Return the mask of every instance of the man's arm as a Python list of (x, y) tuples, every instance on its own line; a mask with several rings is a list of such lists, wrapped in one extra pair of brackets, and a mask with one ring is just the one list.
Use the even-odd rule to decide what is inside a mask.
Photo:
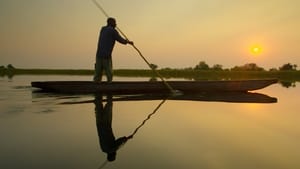
[(120, 43), (124, 44), (128, 44), (128, 43), (132, 45), (133, 45), (133, 42), (126, 39), (125, 39), (121, 36), (120, 35), (116, 29), (114, 35), (115, 33), (115, 39)]

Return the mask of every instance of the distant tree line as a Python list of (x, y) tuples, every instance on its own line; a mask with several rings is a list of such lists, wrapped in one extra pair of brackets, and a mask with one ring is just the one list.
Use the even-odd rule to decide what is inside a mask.
[[(209, 66), (205, 61), (201, 61), (193, 67), (183, 68), (179, 69), (175, 68), (176, 69), (170, 68), (164, 68), (158, 69), (158, 66), (154, 64), (150, 64), (151, 69), (164, 72), (167, 72), (167, 74), (172, 74), (179, 75), (182, 77), (186, 75), (190, 76), (194, 76), (196, 72), (200, 72), (205, 73), (206, 71), (221, 72), (278, 72), (298, 72), (296, 64), (287, 63), (277, 68), (272, 68), (267, 71), (262, 67), (259, 66), (255, 63), (248, 63), (244, 65), (240, 66), (235, 66), (232, 68), (226, 68), (225, 70), (221, 64), (214, 64), (213, 66)], [(59, 74), (88, 75), (93, 74), (94, 70), (74, 69), (23, 69), (15, 68), (11, 63), (6, 66), (0, 66), (0, 76), (12, 76), (16, 74)], [(127, 76), (139, 74), (137, 75), (141, 76), (150, 76), (154, 73), (150, 70), (128, 69), (123, 69), (119, 70), (115, 70), (116, 74), (126, 74)]]
[[(240, 66), (236, 66), (230, 69), (223, 69), (223, 66), (219, 64), (214, 64), (211, 68), (205, 61), (201, 61), (192, 69), (197, 70), (206, 70), (225, 71), (231, 70), (232, 71), (266, 71), (265, 69), (259, 66), (255, 63), (248, 63), (244, 65)], [(287, 64), (283, 64), (281, 67), (277, 68), (272, 68), (268, 70), (270, 71), (297, 71), (297, 66), (296, 64), (286, 63)]]
[[(223, 65), (219, 64), (214, 64), (213, 66), (209, 66), (205, 61), (200, 61), (198, 64), (193, 67), (191, 67), (180, 69), (183, 70), (205, 70), (224, 71), (266, 71), (264, 68), (259, 66), (255, 63), (248, 63), (244, 65), (240, 66), (234, 66), (233, 68), (229, 68), (223, 69)], [(297, 67), (299, 67), (295, 64), (287, 63), (277, 68), (272, 68), (268, 70), (270, 71), (297, 71)], [(0, 73), (7, 73), (12, 72), (19, 69), (17, 69), (11, 64), (6, 65), (8, 66), (0, 66)], [(150, 64), (151, 68), (157, 70), (158, 68), (159, 67), (155, 64)], [(162, 68), (162, 70), (174, 70), (171, 68)]]
[[(182, 78), (192, 80), (222, 80), (245, 79), (256, 79), (275, 78), (279, 80), (281, 84), (285, 87), (294, 87), (296, 84), (296, 82), (300, 82), (300, 72), (297, 68), (296, 64), (287, 63), (277, 68), (272, 68), (268, 70), (268, 71), (254, 63), (248, 63), (244, 65), (240, 66), (235, 66), (232, 68), (228, 68), (224, 69), (222, 65), (218, 64), (214, 64), (213, 66), (209, 66), (205, 61), (201, 61), (193, 67), (183, 68), (179, 69), (165, 68), (158, 69), (158, 66), (154, 64), (150, 64), (152, 69), (117, 69), (113, 71), (116, 76), (127, 77), (151, 77), (151, 79), (157, 79), (157, 74), (153, 70), (157, 71), (165, 78)], [(0, 76), (4, 77), (5, 76), (11, 78), (15, 75), (81, 75), (93, 75), (94, 71), (93, 69), (24, 69), (16, 68), (11, 64), (5, 66), (0, 66)]]
[(7, 76), (10, 78), (11, 78), (15, 75), (90, 75), (94, 73), (94, 70), (82, 69), (26, 69), (16, 68), (11, 64), (10, 64), (6, 66), (0, 66), (0, 76)]
[[(297, 65), (295, 64), (287, 63), (277, 68), (272, 68), (268, 70), (268, 71), (254, 63), (248, 63), (244, 65), (240, 66), (235, 66), (232, 68), (228, 68), (224, 69), (222, 65), (218, 64), (214, 64), (213, 66), (209, 66), (205, 61), (201, 61), (193, 67), (186, 68), (182, 69), (177, 69), (165, 68), (159, 69), (160, 73), (165, 77), (170, 78), (187, 78), (193, 80), (208, 80), (206, 79), (214, 80), (247, 79), (255, 79), (274, 78), (278, 79), (280, 84), (284, 87), (288, 88), (289, 87), (296, 87), (296, 82), (300, 82), (300, 71), (297, 71)], [(153, 66), (157, 69), (158, 66), (155, 65)]]

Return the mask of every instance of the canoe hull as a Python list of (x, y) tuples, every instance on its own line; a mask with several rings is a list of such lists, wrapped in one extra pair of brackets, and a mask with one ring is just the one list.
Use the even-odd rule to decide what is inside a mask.
[[(99, 83), (90, 81), (46, 81), (42, 82), (31, 82), (32, 87), (38, 88), (42, 90), (42, 91), (60, 93), (96, 93), (119, 94), (133, 94), (156, 93), (166, 93), (170, 92), (169, 88), (161, 81), (154, 81), (156, 82), (148, 81), (118, 81), (110, 83), (104, 82)], [(277, 83), (277, 79), (269, 79), (267, 80), (247, 80), (213, 81), (170, 81), (166, 82), (175, 90), (178, 90), (186, 93), (213, 92), (240, 92), (251, 91), (261, 89), (275, 83)]]

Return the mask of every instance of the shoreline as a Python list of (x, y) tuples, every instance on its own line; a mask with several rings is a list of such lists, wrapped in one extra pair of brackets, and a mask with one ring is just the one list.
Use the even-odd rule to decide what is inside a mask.
[[(274, 78), (286, 80), (300, 81), (300, 71), (296, 70), (290, 71), (255, 71), (251, 70), (247, 71), (225, 70), (205, 70), (183, 69), (158, 69), (157, 71), (165, 78), (182, 78), (198, 80), (220, 80), (225, 79), (223, 80), (230, 79), (251, 79)], [(21, 69), (15, 68), (13, 69), (4, 69), (0, 70), (0, 74), (2, 77), (6, 76), (29, 75), (93, 75), (94, 70), (88, 69)], [(114, 69), (114, 75), (124, 77), (157, 77), (153, 70), (139, 69)]]

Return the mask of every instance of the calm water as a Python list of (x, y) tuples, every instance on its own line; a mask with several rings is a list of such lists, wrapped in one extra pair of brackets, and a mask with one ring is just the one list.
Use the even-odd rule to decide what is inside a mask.
[[(30, 81), (51, 80), (91, 80), (89, 76), (16, 76), (11, 80), (4, 78), (0, 78), (0, 167), (2, 169), (96, 169), (100, 168), (131, 169), (139, 168), (148, 169), (158, 168), (169, 169), (291, 169), (300, 168), (300, 109), (299, 105), (300, 95), (300, 84), (294, 88), (284, 88), (277, 84), (256, 92), (279, 98), (277, 103), (266, 104), (252, 103), (236, 103), (189, 101), (160, 100), (136, 101), (101, 101), (101, 96), (96, 97), (96, 102), (94, 95), (60, 95), (36, 93), (30, 86)], [(133, 134), (135, 135), (118, 149), (114, 161), (107, 163), (107, 155), (104, 151), (111, 150), (118, 143), (112, 144), (108, 142), (113, 133), (116, 139)], [(160, 105), (159, 109), (141, 127), (142, 122)], [(110, 128), (110, 114), (103, 115), (101, 111), (112, 112), (112, 123)], [(79, 104), (60, 104), (66, 102)], [(102, 96), (105, 100), (110, 97)], [(98, 132), (107, 134), (98, 135)]]

